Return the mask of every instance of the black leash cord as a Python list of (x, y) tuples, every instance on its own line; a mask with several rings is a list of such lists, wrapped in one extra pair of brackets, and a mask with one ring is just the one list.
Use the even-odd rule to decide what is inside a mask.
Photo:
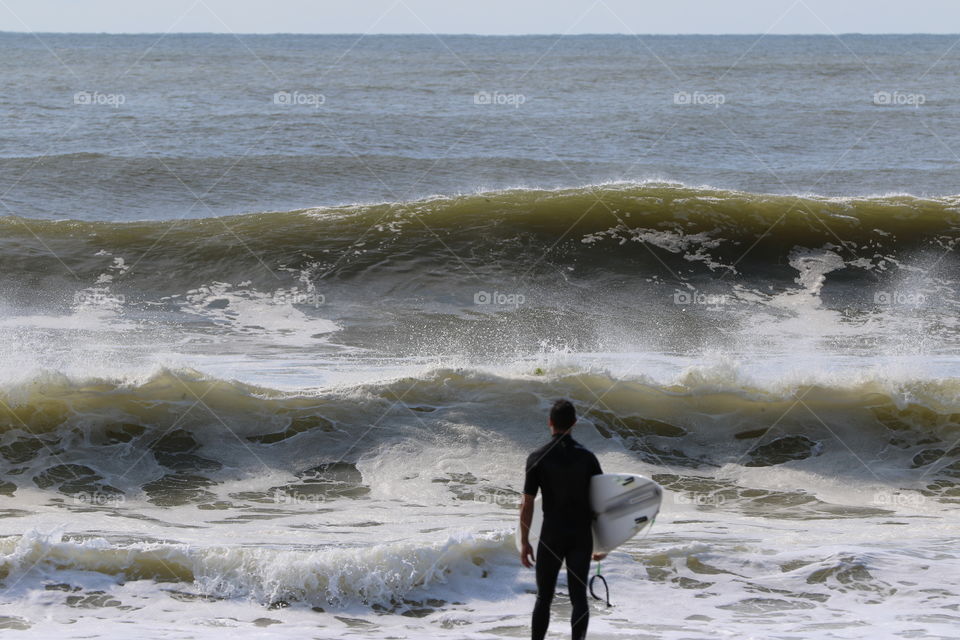
[[(612, 607), (609, 598), (609, 587), (604, 577), (600, 573), (600, 563), (598, 563), (597, 572), (595, 575), (591, 577), (588, 585), (590, 594), (594, 599), (601, 600), (605, 600), (607, 607)], [(605, 598), (599, 598), (594, 591), (594, 581), (599, 580), (602, 582), (605, 590)]]

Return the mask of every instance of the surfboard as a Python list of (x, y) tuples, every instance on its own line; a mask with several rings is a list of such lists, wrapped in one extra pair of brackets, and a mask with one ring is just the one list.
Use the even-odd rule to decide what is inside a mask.
[[(591, 506), (595, 514), (593, 526), (594, 552), (610, 552), (637, 534), (652, 523), (658, 515), (662, 499), (662, 489), (658, 483), (644, 476), (635, 474), (605, 474), (592, 477), (590, 490)], [(542, 500), (539, 495), (535, 501), (529, 537), (530, 544), (536, 549), (543, 522)], [(521, 534), (518, 526), (515, 537), (517, 549), (521, 550)]]
[(595, 552), (609, 552), (633, 537), (653, 522), (659, 512), (662, 500), (662, 489), (658, 483), (641, 475), (629, 474), (604, 474), (591, 478), (591, 505), (596, 515), (593, 527)]

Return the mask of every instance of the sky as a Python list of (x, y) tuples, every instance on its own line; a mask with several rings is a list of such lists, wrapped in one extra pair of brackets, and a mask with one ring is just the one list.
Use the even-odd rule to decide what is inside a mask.
[(183, 32), (256, 33), (390, 33), (559, 34), (566, 33), (709, 34), (951, 33), (960, 32), (960, 0), (919, 0), (880, 2), (869, 0), (397, 0), (0, 0), (0, 31), (144, 33)]

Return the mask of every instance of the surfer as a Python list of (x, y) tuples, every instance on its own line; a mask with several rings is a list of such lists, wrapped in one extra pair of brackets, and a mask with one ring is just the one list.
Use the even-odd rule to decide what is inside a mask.
[[(527, 460), (520, 518), (521, 544), (521, 562), (526, 568), (536, 567), (537, 598), (532, 617), (532, 640), (541, 640), (545, 637), (549, 623), (551, 605), (561, 565), (566, 561), (569, 593), (572, 606), (571, 622), (573, 640), (583, 640), (586, 636), (589, 614), (587, 595), (587, 582), (591, 558), (601, 560), (606, 554), (593, 554), (593, 537), (591, 527), (593, 515), (590, 505), (590, 479), (603, 472), (595, 455), (573, 439), (570, 433), (577, 419), (575, 408), (569, 400), (559, 399), (552, 406), (548, 417), (552, 438), (547, 444), (530, 454)], [(536, 555), (529, 541), (529, 531), (533, 515), (535, 498), (538, 490), (542, 491), (543, 523)]]

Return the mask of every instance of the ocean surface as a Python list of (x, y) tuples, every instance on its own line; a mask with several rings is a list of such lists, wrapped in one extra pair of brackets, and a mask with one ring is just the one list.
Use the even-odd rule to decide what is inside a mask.
[[(605, 471), (648, 474), (665, 487), (664, 509), (650, 531), (615, 551), (603, 564), (614, 607), (592, 602), (591, 638), (954, 638), (960, 635), (960, 338), (957, 243), (960, 238), (959, 49), (956, 36), (600, 37), (108, 35), (0, 34), (0, 627), (7, 637), (203, 639), (253, 637), (472, 639), (528, 637), (535, 578), (518, 564), (513, 538), (525, 454), (547, 439), (546, 412), (553, 398), (571, 397), (582, 417), (575, 436), (597, 453)], [(561, 594), (554, 605), (553, 638), (568, 634), (569, 601)]]

